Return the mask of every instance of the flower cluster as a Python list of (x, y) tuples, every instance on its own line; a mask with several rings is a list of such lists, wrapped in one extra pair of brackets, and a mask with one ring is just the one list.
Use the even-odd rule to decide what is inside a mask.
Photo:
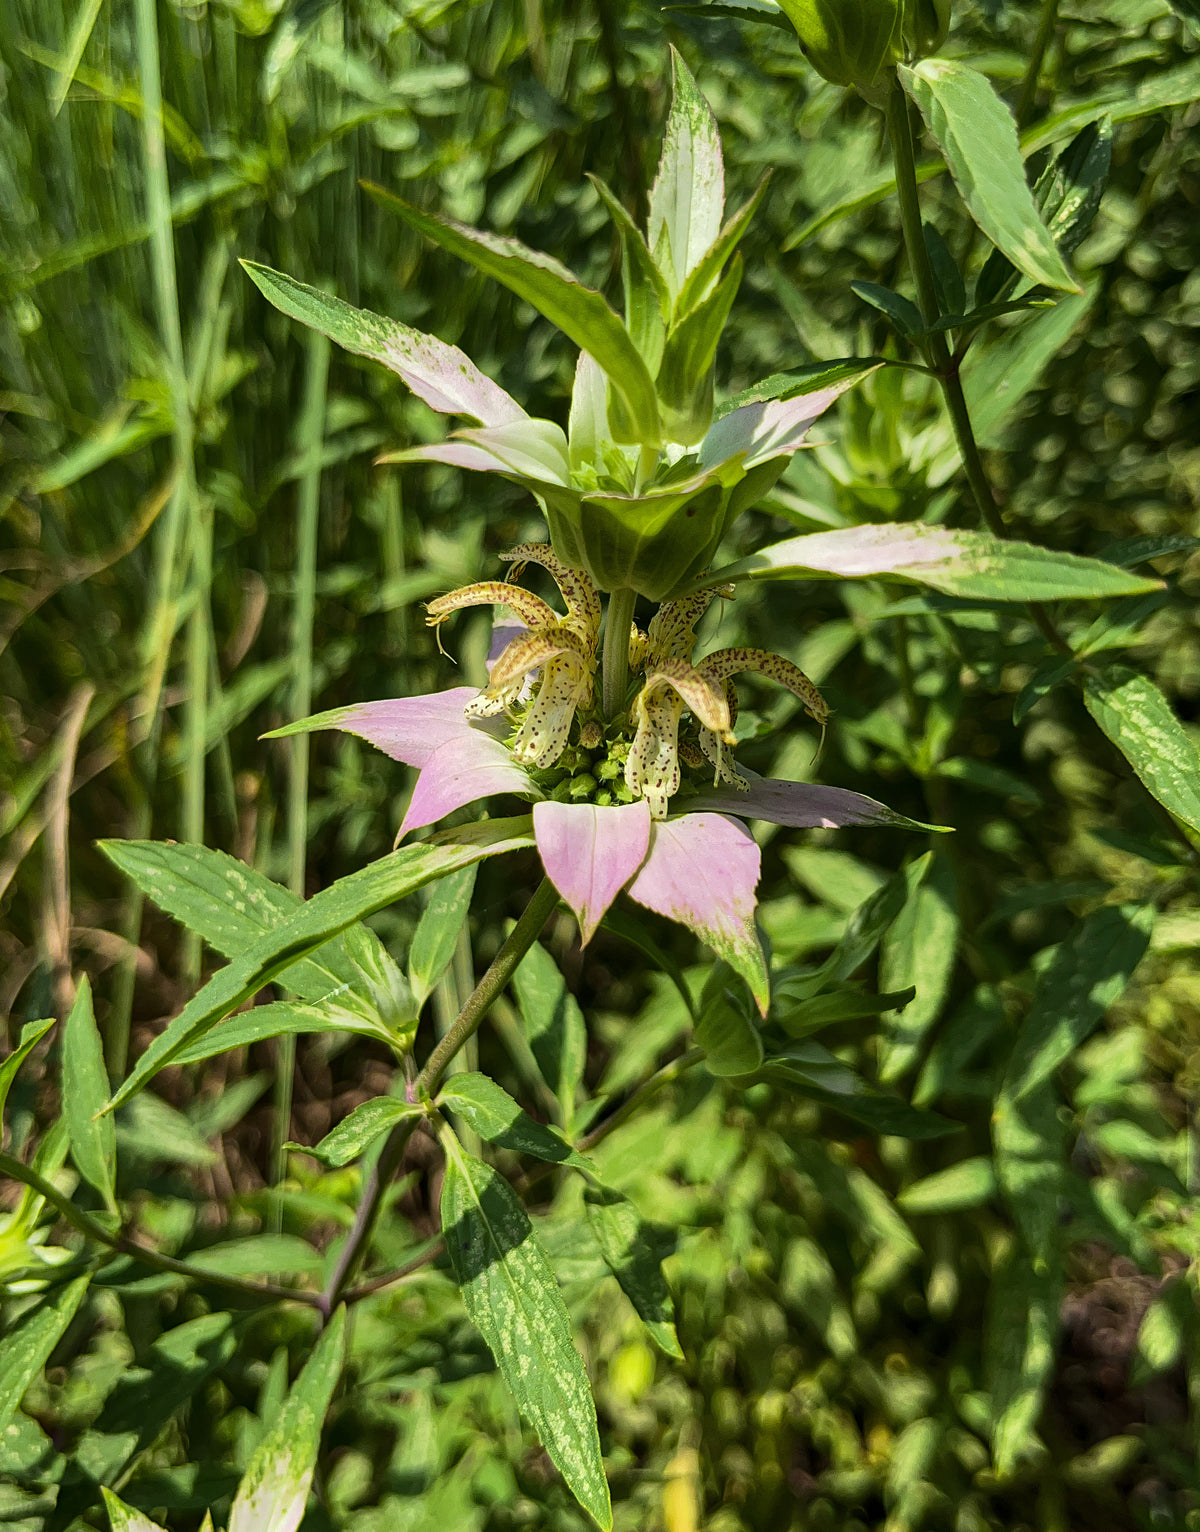
[[(427, 620), (437, 627), (458, 610), (485, 604), (505, 608), (517, 619), (516, 629), (502, 627), (484, 690), (460, 687), (436, 694), (357, 704), (296, 723), (279, 733), (329, 727), (352, 732), (420, 772), (399, 833), (401, 838), (489, 795), (508, 793), (531, 800), (534, 837), (546, 873), (575, 915), (587, 943), (619, 893), (693, 930), (746, 979), (765, 1012), (768, 974), (753, 921), (760, 851), (740, 819), (760, 819), (792, 827), (911, 823), (880, 803), (844, 789), (755, 777), (737, 766), (734, 756), (737, 699), (731, 678), (742, 672), (758, 673), (791, 691), (823, 729), (829, 712), (815, 685), (784, 656), (744, 647), (719, 649), (696, 660), (697, 624), (719, 591), (709, 590), (661, 604), (643, 631), (633, 624), (628, 635), (629, 684), (619, 709), (606, 718), (598, 703), (597, 669), (601, 626), (601, 597), (586, 572), (565, 565), (549, 545), (524, 544), (507, 553), (511, 579), (471, 584), (430, 602)], [(515, 582), (530, 562), (545, 568), (562, 594), (563, 612)]]

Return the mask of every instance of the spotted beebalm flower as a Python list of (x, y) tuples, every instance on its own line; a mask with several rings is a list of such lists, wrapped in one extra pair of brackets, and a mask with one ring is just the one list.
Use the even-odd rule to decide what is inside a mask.
[(583, 942), (589, 941), (619, 893), (695, 932), (747, 980), (765, 1014), (769, 980), (753, 918), (761, 852), (741, 820), (760, 819), (791, 827), (835, 827), (862, 824), (918, 825), (868, 797), (836, 787), (758, 778), (738, 768), (733, 758), (736, 700), (730, 677), (751, 670), (792, 690), (823, 728), (829, 712), (813, 683), (785, 658), (755, 649), (725, 648), (693, 662), (696, 624), (713, 598), (712, 590), (661, 605), (647, 627), (630, 631), (631, 694), (623, 710), (606, 721), (596, 704), (595, 671), (600, 621), (600, 600), (587, 574), (564, 565), (547, 545), (522, 545), (507, 555), (516, 574), (530, 561), (545, 567), (557, 584), (566, 610), (562, 613), (514, 582), (480, 582), (436, 599), (427, 610), (435, 626), (463, 607), (490, 604), (507, 608), (520, 624), (495, 653), (487, 686), (350, 705), (291, 725), (278, 734), (333, 727), (356, 734), (419, 772), (398, 839), (486, 797), (510, 793), (531, 801), (534, 837), (546, 874), (579, 921)]

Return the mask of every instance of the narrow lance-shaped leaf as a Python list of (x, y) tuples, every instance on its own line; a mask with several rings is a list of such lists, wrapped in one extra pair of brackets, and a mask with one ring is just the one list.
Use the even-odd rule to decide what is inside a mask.
[(531, 836), (512, 833), (512, 825), (501, 825), (493, 842), (487, 842), (487, 825), (465, 845), (423, 843), (404, 847), (318, 893), (291, 919), (272, 930), (211, 979), (148, 1048), (109, 1104), (110, 1111), (143, 1088), (154, 1075), (287, 968), (354, 923), (435, 879), (491, 855), (531, 845)]
[(575, 1107), (575, 1100), (586, 1062), (587, 1035), (583, 1014), (550, 953), (539, 943), (535, 943), (521, 961), (514, 975), (513, 984), (528, 1041), (544, 1080), (558, 1100), (562, 1126), (570, 1133)]
[(657, 401), (652, 379), (624, 324), (600, 293), (585, 286), (559, 262), (510, 238), (489, 234), (440, 216), (421, 211), (380, 187), (367, 185), (372, 195), (433, 241), (505, 285), (535, 307), (581, 349), (589, 351), (623, 397), (643, 442), (657, 445), (660, 438)]
[(679, 53), (672, 47), (673, 94), (658, 171), (650, 193), (647, 242), (654, 250), (665, 227), (677, 279), (680, 284), (708, 251), (720, 233), (724, 203), (724, 173), (720, 139), (714, 115)]
[(257, 263), (241, 261), (243, 268), (266, 298), (286, 315), (320, 332), (350, 352), (376, 360), (398, 374), (412, 391), (438, 412), (465, 415), (491, 427), (527, 419), (525, 410), (492, 380), (486, 377), (460, 349), (394, 320), (355, 307), (331, 295)]
[(766, 192), (771, 174), (769, 170), (762, 178), (751, 197), (725, 224), (713, 243), (689, 273), (681, 286), (674, 312), (676, 320), (686, 315), (705, 295), (737, 248)]
[(880, 1080), (889, 1083), (898, 1080), (917, 1062), (925, 1035), (939, 1016), (955, 965), (959, 925), (955, 879), (947, 856), (935, 852), (924, 880), (911, 895), (884, 940), (880, 960), (880, 984), (889, 991), (915, 987), (915, 996), (905, 1007), (888, 1017), (881, 1037)]
[(460, 933), (466, 920), (475, 884), (476, 868), (472, 866), (439, 880), (433, 886), (409, 948), (409, 979), (416, 1009), (421, 1008), (449, 965)]
[(550, 1129), (529, 1116), (501, 1086), (489, 1077), (475, 1072), (464, 1072), (455, 1075), (439, 1094), (437, 1105), (458, 1114), (465, 1124), (486, 1141), (520, 1154), (528, 1154), (551, 1163), (562, 1164), (593, 1173), (597, 1171), (594, 1162), (580, 1154)]
[(27, 1390), (39, 1373), (73, 1317), (89, 1285), (89, 1277), (84, 1275), (50, 1295), (24, 1316), (16, 1327), (6, 1334), (0, 1352), (0, 1435), (6, 1430)]
[(1148, 790), (1173, 814), (1193, 829), (1200, 832), (1200, 753), (1176, 717), (1162, 691), (1148, 678), (1120, 665), (1086, 672), (1084, 676), (1084, 703), (1101, 729), (1123, 754)]
[(666, 282), (654, 261), (644, 238), (623, 206), (609, 188), (596, 177), (589, 177), (610, 215), (621, 239), (623, 288), (626, 326), (633, 342), (651, 372), (656, 371), (661, 360), (665, 333), (665, 320), (671, 301)]
[(675, 1329), (673, 1300), (662, 1272), (660, 1253), (654, 1248), (650, 1232), (642, 1221), (636, 1207), (627, 1197), (606, 1187), (592, 1187), (585, 1194), (585, 1207), (589, 1225), (600, 1247), (606, 1264), (632, 1304), (652, 1338), (667, 1355), (682, 1361), (683, 1355)]
[(312, 1149), (294, 1143), (287, 1147), (312, 1155), (328, 1165), (341, 1167), (360, 1157), (374, 1141), (402, 1121), (410, 1120), (414, 1123), (425, 1114), (421, 1106), (390, 1096), (380, 1096), (367, 1101), (358, 1106)]
[(741, 580), (887, 577), (925, 585), (946, 594), (986, 600), (1092, 599), (1121, 596), (1162, 587), (1159, 580), (1137, 576), (1102, 561), (997, 538), (988, 533), (915, 524), (868, 525), (792, 538), (708, 574), (696, 587)]
[(321, 1335), (283, 1405), (250, 1460), (230, 1511), (229, 1532), (294, 1532), (303, 1518), (317, 1457), (324, 1418), (344, 1364), (345, 1338), (345, 1308), (339, 1308)]
[(16, 1075), (22, 1064), (41, 1040), (55, 1025), (54, 1017), (26, 1023), (22, 1028), (17, 1046), (0, 1064), (0, 1121), (2, 1121), (8, 1094)]
[(1025, 176), (1014, 118), (984, 75), (964, 64), (942, 58), (927, 58), (912, 68), (901, 65), (898, 72), (905, 89), (916, 103), (942, 153), (970, 213), (984, 234), (1030, 279), (1055, 289), (1078, 291), (1041, 216)]
[(498, 1172), (468, 1156), (448, 1130), (441, 1135), (448, 1155), (441, 1202), (442, 1231), (467, 1312), (487, 1343), (519, 1407), (577, 1499), (605, 1532), (612, 1527), (611, 1504), (603, 1467), (595, 1408), (581, 1357), (573, 1341), (567, 1312), (550, 1262), (519, 1200)]
[(81, 1175), (100, 1195), (111, 1212), (117, 1212), (114, 1188), (116, 1147), (114, 1126), (111, 1117), (100, 1115), (110, 1092), (104, 1064), (102, 1043), (95, 1022), (89, 981), (83, 977), (65, 1026), (63, 1041), (62, 1079), (63, 1113), (67, 1128), (72, 1158)]

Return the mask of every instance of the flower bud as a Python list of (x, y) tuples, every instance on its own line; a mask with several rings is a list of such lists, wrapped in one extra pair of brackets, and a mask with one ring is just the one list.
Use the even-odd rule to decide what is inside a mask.
[(897, 60), (902, 0), (780, 0), (781, 7), (796, 31), (803, 51), (820, 74), (832, 83), (862, 88), (874, 86), (884, 66)]

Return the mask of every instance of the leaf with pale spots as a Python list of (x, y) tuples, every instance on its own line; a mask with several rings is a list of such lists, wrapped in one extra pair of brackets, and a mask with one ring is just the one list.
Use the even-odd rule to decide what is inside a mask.
[(475, 1072), (456, 1073), (443, 1088), (436, 1105), (454, 1112), (485, 1141), (519, 1154), (528, 1154), (550, 1163), (568, 1165), (576, 1169), (596, 1173), (595, 1162), (580, 1154), (549, 1128), (530, 1117), (500, 1085), (489, 1077)]
[(583, 1361), (573, 1341), (566, 1308), (550, 1262), (519, 1200), (499, 1173), (468, 1155), (448, 1131), (442, 1137), (448, 1155), (441, 1202), (443, 1236), (468, 1315), (485, 1339), (520, 1409), (580, 1504), (606, 1532), (612, 1527), (611, 1504), (603, 1466), (595, 1409)]
[(111, 1532), (166, 1532), (161, 1526), (143, 1513), (129, 1506), (122, 1501), (106, 1487), (101, 1486), (101, 1493), (109, 1518)]
[(266, 298), (284, 313), (323, 334), (348, 351), (376, 360), (397, 374), (430, 407), (443, 413), (467, 415), (490, 427), (528, 420), (522, 407), (480, 370), (460, 349), (396, 321), (353, 306), (333, 296), (255, 262), (242, 261), (243, 268)]
[(1087, 708), (1102, 730), (1124, 755), (1150, 793), (1172, 813), (1194, 830), (1200, 831), (1200, 752), (1176, 717), (1161, 689), (1149, 678), (1119, 665), (1084, 673), (1084, 698)]
[(659, 165), (649, 199), (648, 246), (655, 251), (664, 228), (672, 256), (676, 291), (717, 240), (721, 231), (724, 203), (724, 176), (721, 144), (715, 117), (679, 53), (672, 47), (673, 94)]
[(229, 1532), (295, 1532), (304, 1516), (317, 1457), (324, 1418), (344, 1365), (346, 1310), (339, 1308), (317, 1341), (312, 1353), (252, 1456), (241, 1481), (230, 1513)]
[(390, 1096), (380, 1096), (362, 1103), (346, 1116), (316, 1145), (311, 1148), (297, 1144), (288, 1144), (289, 1148), (311, 1155), (328, 1165), (341, 1167), (358, 1158), (377, 1139), (401, 1122), (407, 1120), (415, 1121), (425, 1114), (421, 1106)]
[(163, 1068), (266, 985), (356, 923), (437, 878), (490, 856), (532, 845), (532, 836), (514, 830), (510, 823), (495, 832), (497, 839), (475, 838), (468, 844), (406, 846), (329, 886), (303, 904), (297, 912), (251, 943), (237, 958), (215, 974), (148, 1047), (107, 1106), (109, 1111), (139, 1092)]

